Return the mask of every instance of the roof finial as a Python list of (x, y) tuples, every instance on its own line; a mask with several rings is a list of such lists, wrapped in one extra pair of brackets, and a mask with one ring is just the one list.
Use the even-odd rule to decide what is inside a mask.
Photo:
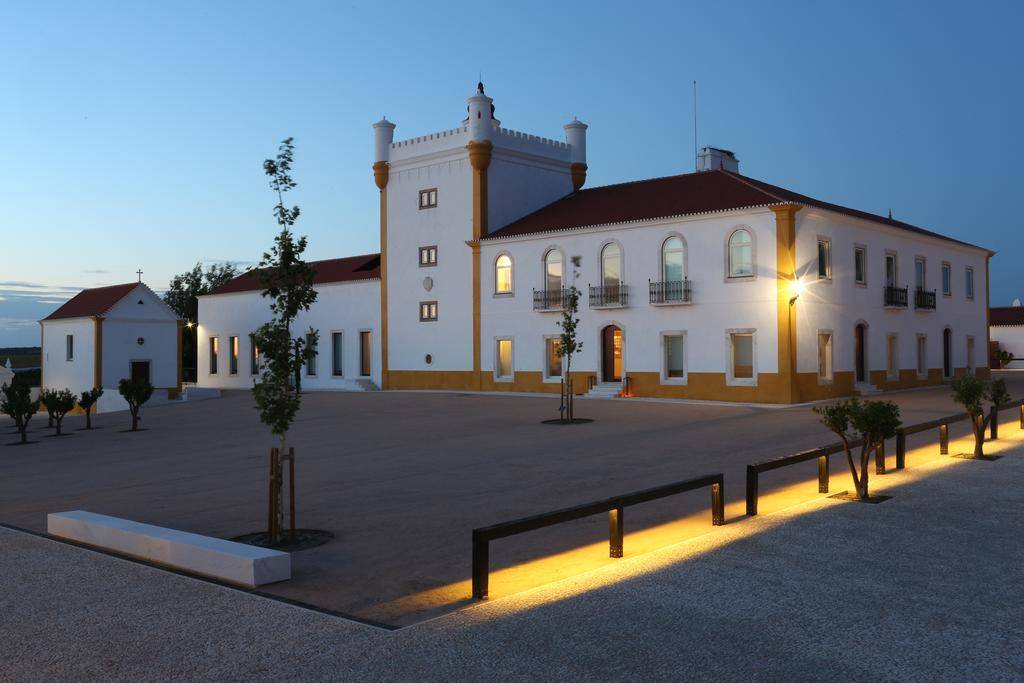
[(144, 272), (140, 269), (136, 271), (138, 276), (138, 282), (142, 283), (141, 282), (141, 276), (143, 273)]
[(482, 71), (478, 73), (478, 79), (477, 92), (482, 95), (485, 94), (484, 90), (484, 86), (482, 82)]
[(893, 219), (892, 210), (890, 206), (888, 213), (888, 219), (891, 220)]

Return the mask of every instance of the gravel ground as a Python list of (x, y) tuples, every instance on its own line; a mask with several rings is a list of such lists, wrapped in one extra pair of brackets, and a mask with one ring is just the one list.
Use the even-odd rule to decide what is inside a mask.
[(987, 449), (1007, 456), (993, 462), (940, 459), (874, 481), (892, 499), (878, 506), (818, 499), (769, 515), (733, 523), (698, 538), (549, 585), (392, 632), (14, 531), (0, 529), (0, 622), (5, 642), (0, 654), (0, 680), (332, 679), (359, 680), (605, 679), (852, 680), (1020, 680), (1024, 675), (1021, 518), (1024, 508), (1024, 435), (1015, 430)]

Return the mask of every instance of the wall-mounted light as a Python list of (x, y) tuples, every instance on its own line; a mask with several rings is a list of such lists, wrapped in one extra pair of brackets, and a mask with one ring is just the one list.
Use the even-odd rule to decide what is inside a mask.
[(789, 301), (790, 306), (794, 305), (801, 295), (805, 288), (805, 283), (800, 279), (798, 278), (793, 280), (790, 288), (792, 296)]

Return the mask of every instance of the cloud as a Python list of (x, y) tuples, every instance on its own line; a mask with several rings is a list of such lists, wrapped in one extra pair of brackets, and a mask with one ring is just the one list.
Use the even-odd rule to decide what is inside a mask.
[(0, 281), (0, 287), (14, 287), (32, 289), (44, 289), (49, 287), (43, 284), (23, 281)]
[(91, 270), (84, 270), (81, 272), (88, 274), (109, 274), (111, 271), (103, 269), (93, 269)]

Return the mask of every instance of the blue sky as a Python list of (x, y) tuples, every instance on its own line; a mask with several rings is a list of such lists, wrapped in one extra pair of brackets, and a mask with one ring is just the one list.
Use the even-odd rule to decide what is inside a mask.
[(386, 113), (400, 139), (457, 126), (480, 71), (504, 126), (560, 139), (563, 124), (575, 116), (588, 123), (589, 186), (693, 170), (691, 81), (700, 81), (700, 142), (736, 149), (743, 173), (833, 202), (895, 217), (997, 250), (992, 266), (992, 303), (1003, 306), (1024, 293), (1015, 255), (1024, 252), (1018, 189), (1024, 152), (1024, 106), (1017, 41), (1024, 14), (1022, 3), (800, 2), (783, 3), (391, 3), (278, 2), (274, 3), (21, 3), (7, 7), (0, 31), (5, 65), (0, 72), (0, 128), (4, 152), (0, 175), (4, 209), (0, 223), (0, 346), (38, 342), (37, 321), (78, 288), (134, 280), (137, 268), (156, 290), (197, 261), (256, 262), (276, 231), (261, 163), (287, 135), (297, 140), (294, 201), (304, 209), (298, 228), (310, 237), (310, 259), (377, 251), (377, 194), (372, 181), (372, 123)]

